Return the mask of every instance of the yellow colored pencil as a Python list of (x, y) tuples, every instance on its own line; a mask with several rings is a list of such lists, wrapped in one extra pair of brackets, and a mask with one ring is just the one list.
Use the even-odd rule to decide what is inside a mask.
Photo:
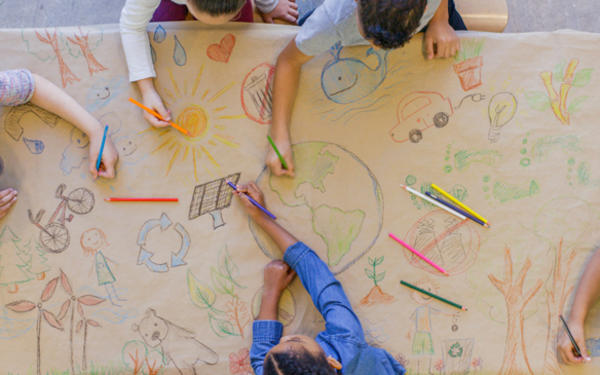
[(461, 202), (445, 191), (438, 186), (432, 183), (431, 186), (432, 188), (441, 194), (446, 198), (466, 211), (475, 217), (487, 224), (488, 222), (487, 220), (478, 214), (473, 210)]

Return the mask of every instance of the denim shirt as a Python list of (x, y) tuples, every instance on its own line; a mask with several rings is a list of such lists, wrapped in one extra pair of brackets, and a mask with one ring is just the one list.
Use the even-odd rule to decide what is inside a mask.
[[(361, 324), (344, 292), (340, 282), (336, 280), (326, 264), (309, 248), (301, 241), (287, 248), (283, 259), (289, 266), (295, 270), (303, 285), (310, 295), (314, 304), (325, 320), (325, 330), (317, 335), (315, 340), (323, 349), (326, 356), (331, 356), (342, 364), (342, 374), (359, 374), (363, 375), (372, 374), (380, 375), (391, 374), (405, 374), (405, 369), (385, 350), (369, 346), (366, 342)], [(282, 335), (283, 326), (279, 321), (258, 320), (253, 323), (253, 342), (250, 354), (251, 363), (256, 375), (262, 375), (264, 359), (266, 355), (272, 347), (278, 344)]]

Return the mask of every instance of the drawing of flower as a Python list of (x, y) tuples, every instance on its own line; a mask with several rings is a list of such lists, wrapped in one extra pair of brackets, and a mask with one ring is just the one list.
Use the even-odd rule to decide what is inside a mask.
[(242, 348), (236, 353), (234, 352), (229, 354), (229, 370), (231, 375), (252, 375), (253, 371), (250, 364), (249, 351), (247, 348)]
[(445, 367), (444, 363), (442, 359), (438, 359), (440, 360), (436, 361), (434, 366), (437, 371), (441, 373)]
[(477, 357), (473, 359), (471, 364), (474, 369), (477, 370), (481, 370), (482, 365), (482, 361), (481, 357)]

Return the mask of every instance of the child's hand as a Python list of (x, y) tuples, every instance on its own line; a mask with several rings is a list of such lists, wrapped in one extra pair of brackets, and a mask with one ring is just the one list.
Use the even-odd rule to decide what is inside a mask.
[(296, 23), (299, 14), (298, 11), (298, 6), (295, 2), (295, 0), (279, 0), (276, 6), (270, 13), (266, 14), (261, 14), (262, 18), (265, 23), (273, 23), (275, 19), (279, 19), (293, 23)]
[(104, 128), (99, 125), (98, 129), (89, 135), (90, 142), (89, 147), (89, 170), (95, 180), (98, 176), (111, 179), (115, 177), (115, 166), (118, 160), (119, 155), (108, 133), (102, 155), (100, 169), (96, 170), (97, 161), (101, 146), (103, 136)]
[(460, 48), (460, 40), (454, 30), (447, 21), (436, 21), (432, 20), (428, 25), (425, 34), (424, 40), (426, 55), (427, 59), (440, 58), (446, 58), (454, 56)]
[(284, 169), (279, 158), (277, 154), (271, 146), (267, 154), (266, 160), (266, 164), (270, 169), (273, 174), (277, 176), (288, 175), (286, 176), (294, 177), (294, 169), (292, 153), (291, 147), (290, 143), (289, 138), (285, 137), (284, 140), (280, 140), (273, 138), (275, 143), (282, 156), (286, 162), (287, 166), (287, 169)]
[(254, 219), (261, 217), (264, 213), (249, 200), (243, 193), (247, 194), (251, 197), (261, 205), (266, 208), (264, 200), (264, 196), (259, 187), (253, 182), (251, 182), (242, 185), (238, 185), (238, 190), (233, 193), (240, 198), (246, 212)]
[(575, 350), (566, 331), (563, 329), (558, 341), (558, 353), (564, 364), (578, 364), (591, 361), (587, 354), (587, 350), (585, 346), (585, 340), (583, 326), (580, 324), (576, 324), (568, 322), (571, 333), (580, 349), (583, 357), (576, 357)]
[(143, 104), (147, 107), (152, 109), (160, 114), (165, 121), (159, 119), (155, 116), (142, 109), (143, 115), (147, 122), (156, 127), (166, 127), (170, 125), (169, 121), (171, 121), (171, 115), (170, 111), (166, 109), (160, 96), (155, 89), (151, 78), (138, 81), (139, 88), (142, 94)]
[(18, 193), (14, 188), (10, 188), (0, 191), (0, 219), (4, 218), (8, 213), (11, 207), (13, 206), (17, 199)]
[(287, 264), (281, 260), (273, 260), (264, 267), (264, 295), (266, 295), (279, 298), (284, 289), (290, 284), (296, 275), (295, 271)]

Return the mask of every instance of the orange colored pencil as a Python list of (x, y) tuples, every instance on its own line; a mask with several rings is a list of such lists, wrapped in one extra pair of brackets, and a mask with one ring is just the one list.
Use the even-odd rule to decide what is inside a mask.
[[(153, 115), (159, 119), (163, 121), (166, 121), (159, 113), (146, 106), (141, 103), (130, 97), (129, 101), (138, 106), (149, 113)], [(175, 123), (170, 121), (168, 121), (171, 126), (176, 129), (182, 133), (189, 136), (189, 132)]]

